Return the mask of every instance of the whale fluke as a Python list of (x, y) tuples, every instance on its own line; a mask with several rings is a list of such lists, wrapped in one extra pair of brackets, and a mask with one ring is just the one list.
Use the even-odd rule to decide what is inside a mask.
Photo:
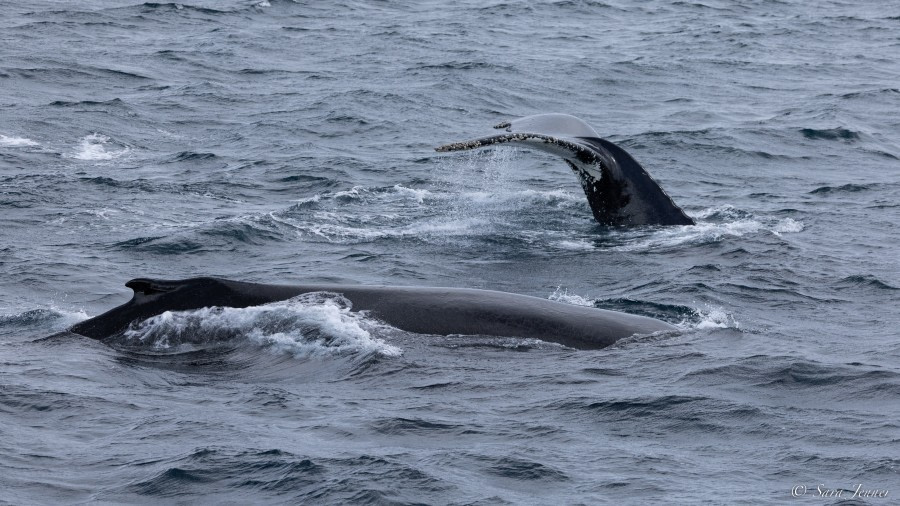
[(588, 124), (576, 117), (563, 114), (540, 114), (502, 123), (494, 127), (506, 133), (442, 145), (434, 149), (439, 152), (470, 150), (505, 143), (520, 144), (561, 156), (578, 176), (595, 219), (601, 224), (611, 226), (660, 225), (694, 225), (694, 220), (685, 214), (637, 161), (619, 146), (600, 137)]

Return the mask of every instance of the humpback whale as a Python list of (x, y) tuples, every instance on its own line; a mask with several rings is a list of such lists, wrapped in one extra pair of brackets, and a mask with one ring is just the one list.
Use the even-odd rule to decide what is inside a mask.
[(70, 327), (70, 331), (91, 338), (102, 340), (124, 331), (132, 324), (168, 311), (183, 311), (215, 306), (241, 308), (289, 299), (305, 293), (326, 292), (341, 294), (351, 302), (353, 311), (364, 311), (396, 328), (414, 333), (440, 335), (477, 335), (534, 338), (578, 349), (600, 349), (631, 335), (676, 330), (673, 326), (652, 318), (589, 307), (572, 305), (535, 297), (496, 291), (461, 288), (405, 287), (350, 285), (276, 285), (245, 282), (208, 277), (180, 280), (133, 279), (125, 284), (134, 291), (132, 299), (119, 307)]
[(685, 214), (637, 161), (619, 146), (600, 137), (593, 128), (579, 118), (563, 114), (540, 114), (502, 123), (494, 127), (506, 133), (438, 146), (435, 151), (442, 152), (468, 150), (506, 143), (524, 145), (562, 157), (579, 178), (594, 217), (600, 224), (610, 226), (659, 225), (694, 225), (694, 220)]

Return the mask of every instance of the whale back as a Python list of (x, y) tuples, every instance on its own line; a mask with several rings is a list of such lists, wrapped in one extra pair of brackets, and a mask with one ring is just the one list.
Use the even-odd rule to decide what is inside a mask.
[(140, 278), (127, 283), (134, 291), (133, 299), (98, 316), (72, 326), (69, 331), (95, 339), (102, 340), (119, 334), (135, 323), (169, 311), (183, 311), (208, 307), (226, 307), (241, 308), (289, 299), (303, 293), (318, 292), (340, 293), (351, 302), (351, 311), (362, 311), (399, 329), (420, 334), (451, 335), (477, 335), (534, 338), (582, 349), (602, 348), (631, 335), (675, 330), (672, 326), (651, 318), (595, 308), (572, 305), (530, 296), (494, 291), (464, 288), (368, 286), (360, 285), (274, 285), (244, 282), (215, 278), (195, 278), (175, 281)]

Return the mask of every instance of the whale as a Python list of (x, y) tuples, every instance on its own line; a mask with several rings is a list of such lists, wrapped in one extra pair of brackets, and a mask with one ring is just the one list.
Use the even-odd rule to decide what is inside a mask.
[(685, 213), (637, 161), (621, 147), (600, 137), (594, 129), (582, 120), (570, 115), (554, 113), (529, 116), (502, 123), (493, 127), (504, 132), (469, 140), (445, 144), (434, 148), (439, 152), (463, 151), (504, 144), (522, 145), (562, 157), (578, 177), (595, 220), (603, 226), (620, 227), (651, 225), (695, 225), (694, 220)]
[(391, 326), (412, 333), (444, 336), (461, 335), (531, 338), (583, 350), (604, 348), (626, 337), (675, 331), (677, 327), (653, 318), (591, 307), (573, 305), (537, 297), (483, 289), (405, 286), (334, 285), (328, 284), (293, 285), (262, 284), (211, 277), (199, 277), (180, 280), (133, 279), (125, 284), (134, 291), (132, 298), (123, 304), (97, 316), (73, 325), (69, 330), (77, 334), (102, 341), (122, 333), (137, 323), (168, 311), (186, 311), (209, 307), (242, 308), (290, 299), (306, 293), (322, 292), (340, 294), (351, 302), (351, 311), (363, 312)]

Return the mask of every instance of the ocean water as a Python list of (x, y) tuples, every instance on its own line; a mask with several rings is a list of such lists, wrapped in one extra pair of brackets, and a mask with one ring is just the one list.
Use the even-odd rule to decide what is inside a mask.
[[(900, 490), (900, 159), (900, 8), (875, 1), (471, 1), (189, 1), (184, 3), (0, 1), (0, 502), (11, 504), (149, 503), (568, 504), (769, 504), (896, 503)], [(135, 277), (181, 278), (205, 275), (278, 283), (328, 282), (489, 288), (652, 316), (679, 326), (673, 335), (629, 338), (606, 350), (577, 351), (536, 340), (425, 336), (403, 332), (356, 313), (339, 296), (310, 297), (244, 310), (214, 308), (152, 319), (113, 342), (98, 342), (66, 332), (68, 326), (129, 300), (125, 281)], [(578, 183), (562, 160), (521, 148), (442, 156), (433, 146), (480, 135), (500, 121), (545, 112), (572, 113), (630, 151), (698, 224), (692, 227), (608, 229), (595, 224)], [(852, 498), (856, 488), (879, 491), (879, 497)]]

